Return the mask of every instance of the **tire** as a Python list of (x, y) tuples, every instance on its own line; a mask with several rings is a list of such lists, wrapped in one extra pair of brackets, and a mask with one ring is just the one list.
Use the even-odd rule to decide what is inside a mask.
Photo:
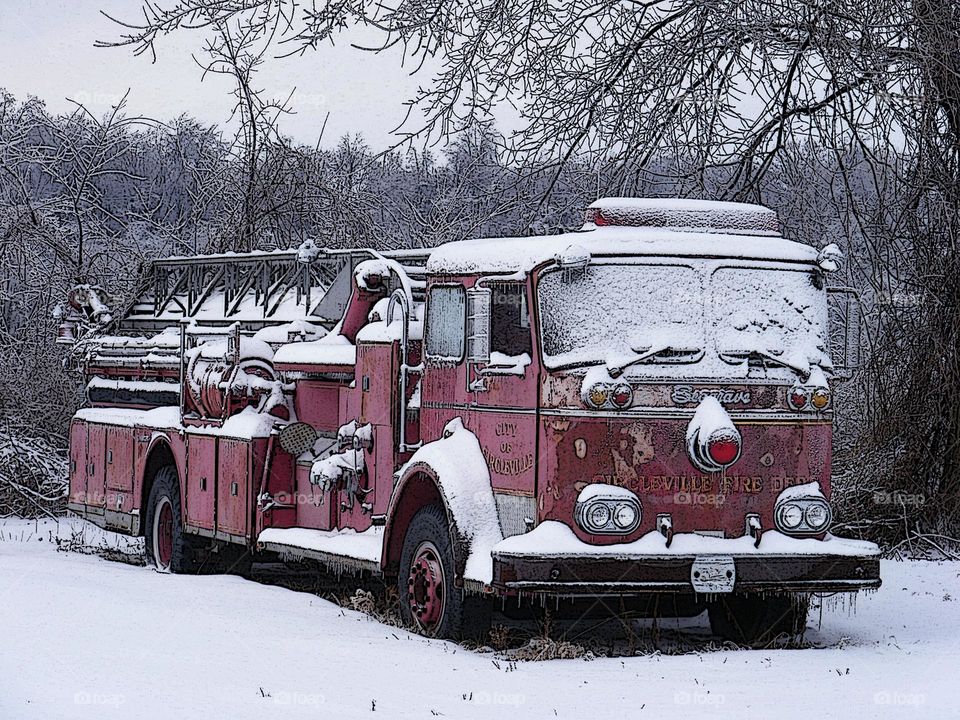
[(777, 596), (763, 597), (756, 595), (732, 595), (715, 600), (708, 609), (711, 628), (714, 634), (727, 641), (751, 647), (766, 647), (776, 640), (785, 636), (792, 642), (802, 636), (806, 623), (809, 604), (808, 598), (795, 596)]
[(195, 566), (191, 544), (183, 530), (178, 476), (175, 466), (165, 466), (158, 471), (149, 495), (147, 506), (146, 525), (144, 531), (147, 562), (161, 572), (180, 573), (193, 572)]
[(402, 546), (398, 584), (401, 616), (405, 623), (424, 636), (459, 641), (463, 640), (481, 642), (486, 636), (491, 624), (492, 604), (488, 598), (465, 594), (454, 582), (456, 570), (454, 550), (446, 515), (441, 507), (429, 506), (417, 512), (410, 524)]

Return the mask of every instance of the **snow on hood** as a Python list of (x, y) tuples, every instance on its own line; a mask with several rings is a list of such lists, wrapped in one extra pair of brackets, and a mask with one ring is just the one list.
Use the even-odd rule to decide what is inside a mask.
[(462, 538), (468, 542), (469, 552), (464, 573), (466, 579), (487, 584), (492, 581), (491, 549), (503, 539), (487, 466), (480, 444), (475, 435), (464, 427), (459, 417), (447, 422), (441, 439), (423, 445), (398, 472), (401, 476), (416, 465), (421, 463), (433, 469), (437, 476), (442, 494)]

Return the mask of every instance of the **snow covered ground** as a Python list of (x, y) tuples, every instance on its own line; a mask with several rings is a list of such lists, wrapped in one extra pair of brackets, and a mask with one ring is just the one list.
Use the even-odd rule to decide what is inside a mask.
[[(543, 717), (548, 718), (738, 717), (817, 718), (960, 717), (960, 563), (883, 562), (884, 588), (857, 601), (855, 612), (840, 604), (813, 615), (806, 639), (813, 647), (801, 650), (696, 652), (517, 664), (448, 643), (423, 639), (310, 595), (227, 576), (172, 576), (87, 555), (57, 552), (51, 540), (54, 524), (0, 520), (0, 716), (3, 720), (75, 718), (425, 718)], [(682, 632), (706, 643), (706, 619), (700, 617)], [(61, 522), (60, 535), (69, 535), (70, 525)]]

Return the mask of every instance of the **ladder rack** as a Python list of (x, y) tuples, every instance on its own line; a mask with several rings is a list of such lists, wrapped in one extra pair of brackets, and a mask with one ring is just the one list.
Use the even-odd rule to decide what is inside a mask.
[(296, 249), (267, 252), (237, 253), (168, 258), (154, 261), (144, 266), (139, 293), (111, 331), (123, 335), (152, 335), (187, 318), (211, 327), (228, 326), (238, 321), (247, 332), (267, 326), (301, 320), (330, 328), (340, 319), (352, 290), (352, 274), (357, 264), (379, 254), (399, 263), (410, 279), (416, 301), (421, 301), (425, 283), (424, 267), (431, 249), (383, 251), (378, 253), (367, 249), (322, 250), (309, 262), (301, 262)]

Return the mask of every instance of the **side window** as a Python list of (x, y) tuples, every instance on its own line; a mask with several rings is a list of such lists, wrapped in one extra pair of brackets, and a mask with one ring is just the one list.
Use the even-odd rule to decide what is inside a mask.
[(431, 357), (450, 360), (461, 360), (464, 355), (465, 331), (465, 289), (461, 286), (435, 286), (430, 290), (427, 307), (426, 354)]
[(513, 357), (525, 354), (532, 355), (532, 344), (530, 331), (529, 316), (526, 300), (525, 285), (517, 283), (492, 284), (491, 323), (490, 351)]

